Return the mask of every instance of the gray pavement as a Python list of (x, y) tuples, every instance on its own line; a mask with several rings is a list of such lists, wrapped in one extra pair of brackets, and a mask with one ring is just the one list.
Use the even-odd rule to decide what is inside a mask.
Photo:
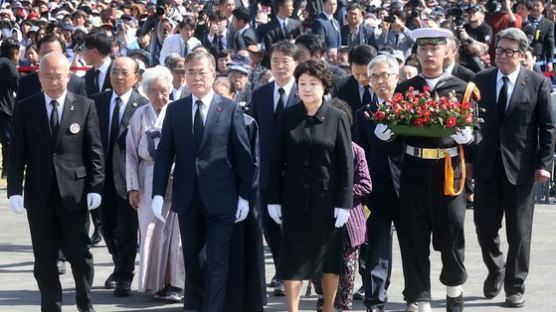
[[(27, 220), (25, 215), (14, 215), (9, 208), (4, 189), (0, 193), (0, 311), (40, 311), (40, 295), (33, 274), (33, 257)], [(556, 248), (554, 230), (556, 226), (556, 205), (537, 205), (535, 212), (530, 273), (527, 281), (526, 306), (516, 311), (552, 312), (556, 311), (556, 288), (553, 283), (556, 279)], [(100, 246), (92, 249), (95, 262), (95, 278), (93, 290), (93, 300), (96, 311), (181, 311), (181, 304), (166, 305), (153, 301), (149, 295), (133, 292), (130, 298), (114, 298), (110, 291), (103, 289), (104, 280), (112, 270), (111, 260), (105, 246), (102, 242)], [(487, 271), (482, 262), (472, 219), (472, 211), (468, 210), (465, 227), (467, 241), (466, 264), (470, 278), (465, 286), (466, 311), (489, 312), (514, 311), (500, 306), (504, 299), (503, 293), (493, 300), (485, 300), (482, 296), (482, 283)], [(401, 293), (403, 286), (403, 277), (401, 269), (399, 249), (394, 250), (394, 264), (392, 282), (389, 292), (390, 303), (387, 307), (387, 311), (403, 311), (404, 305)], [(433, 311), (445, 311), (444, 304), (445, 289), (438, 280), (440, 269), (440, 255), (434, 251), (431, 255), (432, 279)], [(68, 273), (60, 277), (64, 291), (64, 311), (76, 311), (73, 288), (74, 284), (68, 266)], [(283, 298), (269, 296), (269, 304), (264, 311), (286, 311)], [(314, 311), (316, 296), (302, 297), (302, 310), (307, 311)], [(266, 253), (267, 277), (272, 277), (271, 257)], [(365, 311), (363, 304), (359, 301), (354, 304), (354, 311)], [(358, 279), (357, 286), (361, 285)], [(136, 289), (136, 283), (132, 286)]]

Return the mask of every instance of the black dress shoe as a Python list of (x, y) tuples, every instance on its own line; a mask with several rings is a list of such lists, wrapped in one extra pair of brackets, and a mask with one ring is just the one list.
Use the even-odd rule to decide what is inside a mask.
[(273, 293), (274, 296), (281, 297), (285, 296), (285, 291), (283, 282), (279, 282), (277, 286), (274, 288)]
[(506, 296), (505, 305), (507, 307), (523, 307), (525, 304), (525, 299), (523, 295), (524, 294), (518, 293), (510, 295), (508, 295)]
[(116, 280), (114, 278), (113, 274), (110, 274), (106, 280), (104, 284), (105, 289), (114, 289), (116, 286)]
[(131, 282), (127, 281), (118, 281), (116, 284), (116, 286), (113, 293), (115, 297), (125, 297), (130, 296), (131, 290)]
[(501, 290), (504, 282), (505, 273), (503, 270), (502, 272), (493, 274), (489, 273), (487, 277), (484, 282), (483, 291), (484, 295), (487, 299), (491, 299), (497, 296)]
[(99, 231), (95, 229), (95, 230), (93, 234), (90, 239), (90, 245), (93, 246), (94, 246), (100, 243), (102, 239), (102, 236)]
[(59, 260), (57, 262), (57, 266), (58, 274), (62, 275), (66, 273), (66, 266), (65, 261)]
[(464, 308), (464, 303), (463, 294), (459, 295), (461, 296), (455, 297), (447, 297), (446, 300), (446, 311), (449, 312), (462, 312)]
[(83, 307), (77, 306), (79, 312), (95, 312), (94, 307), (93, 309), (92, 305), (87, 306), (89, 307)]
[(365, 290), (364, 286), (361, 286), (353, 295), (353, 299), (356, 300), (364, 300), (365, 294)]
[(384, 312), (384, 307), (380, 306), (374, 306), (372, 307), (367, 309), (367, 312)]

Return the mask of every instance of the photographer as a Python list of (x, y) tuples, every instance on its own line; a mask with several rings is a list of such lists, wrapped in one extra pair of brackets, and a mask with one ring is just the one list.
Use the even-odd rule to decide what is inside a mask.
[(149, 10), (149, 15), (141, 28), (137, 33), (138, 38), (144, 35), (150, 33), (153, 29), (154, 31), (153, 35), (151, 35), (151, 39), (149, 51), (151, 55), (151, 59), (150, 62), (152, 66), (159, 64), (159, 54), (164, 40), (159, 40), (158, 35), (161, 24), (162, 18), (169, 18), (170, 13), (172, 8), (172, 4), (171, 0), (158, 0), (155, 8)]
[(485, 65), (481, 58), (488, 50), (492, 37), (492, 28), (484, 22), (484, 14), (481, 6), (477, 5), (471, 5), (466, 9), (468, 16), (468, 22), (463, 25), (463, 28), (456, 29), (455, 33), (462, 44), (459, 52), (460, 54), (460, 64), (475, 72), (479, 72), (485, 68)]
[[(485, 18), (486, 24), (490, 25), (493, 31), (492, 36), (494, 37), (500, 31), (507, 28), (513, 27), (522, 29), (522, 21), (521, 16), (514, 14), (511, 9), (513, 5), (513, 0), (490, 0), (484, 5), (488, 13)], [(494, 41), (489, 44), (489, 52), (491, 63), (494, 63), (495, 55), (494, 51), (495, 47)]]
[(530, 28), (533, 30), (529, 45), (533, 48), (533, 52), (538, 61), (542, 61), (547, 65), (543, 66), (545, 71), (552, 72), (553, 65), (552, 67), (554, 51), (554, 26), (552, 22), (543, 16), (544, 8), (544, 3), (540, 0), (532, 0), (533, 8), (530, 13), (529, 18)]
[(394, 50), (401, 50), (406, 57), (410, 54), (414, 41), (410, 35), (412, 31), (406, 27), (404, 23), (404, 13), (401, 11), (394, 11), (382, 19), (381, 32), (378, 36), (377, 41), (378, 51), (388, 47)]

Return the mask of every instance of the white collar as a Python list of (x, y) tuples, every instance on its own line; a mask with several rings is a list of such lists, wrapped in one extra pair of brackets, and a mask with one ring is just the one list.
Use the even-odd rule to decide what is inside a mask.
[(208, 108), (210, 105), (215, 94), (213, 90), (211, 89), (210, 89), (207, 95), (206, 95), (201, 98), (200, 99), (193, 94), (192, 95), (192, 103), (195, 104), (197, 100), (201, 100), (206, 107)]
[(50, 103), (52, 100), (56, 100), (60, 106), (61, 107), (63, 107), (64, 104), (67, 96), (67, 90), (66, 90), (57, 98), (52, 98), (48, 96), (44, 91), (44, 95), (45, 99), (47, 105), (50, 105)]
[(518, 76), (520, 71), (520, 66), (519, 63), (515, 70), (511, 73), (506, 75), (502, 73), (498, 68), (497, 73), (497, 77), (496, 82), (501, 81), (503, 76), (507, 76), (512, 85), (515, 85)]
[(111, 58), (110, 57), (106, 57), (103, 61), (101, 65), (98, 68), (99, 71), (103, 73), (106, 73), (108, 71), (108, 67), (109, 67), (111, 62)]
[(322, 12), (328, 19), (329, 20), (333, 20), (334, 19), (333, 15), (330, 15), (323, 11)]
[(124, 106), (128, 103), (131, 96), (131, 94), (133, 90), (133, 88), (130, 89), (130, 90), (122, 95), (118, 95), (115, 91), (112, 92), (111, 103), (118, 97), (120, 98), (122, 102), (122, 106)]
[(286, 94), (289, 94), (295, 83), (295, 79), (292, 77), (288, 83), (283, 86), (279, 86), (277, 82), (275, 80), (274, 85), (274, 92), (277, 93), (279, 88), (280, 88), (284, 89)]
[(446, 67), (444, 71), (446, 73), (452, 74), (455, 66), (455, 63), (452, 63), (452, 64)]

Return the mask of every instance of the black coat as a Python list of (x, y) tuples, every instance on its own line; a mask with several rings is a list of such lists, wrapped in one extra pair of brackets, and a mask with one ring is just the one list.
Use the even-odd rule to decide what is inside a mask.
[(353, 158), (351, 146), (351, 138), (349, 126), (345, 113), (325, 102), (321, 106), (314, 116), (308, 118), (304, 104), (300, 104), (289, 107), (284, 110), (278, 121), (277, 140), (270, 172), (269, 187), (269, 204), (282, 204), (283, 211), (301, 212), (308, 211), (332, 211), (333, 207), (351, 209), (353, 200)]
[[(275, 121), (274, 106), (274, 94), (275, 82), (271, 82), (256, 89), (253, 93), (249, 111), (252, 117), (256, 120), (259, 125), (260, 151), (260, 172), (259, 187), (263, 193), (267, 190), (269, 178), (271, 163), (274, 152), (274, 146), (277, 136), (277, 126)], [(290, 107), (299, 103), (299, 99), (297, 95), (297, 89), (294, 83), (286, 103), (286, 107)]]
[(537, 61), (546, 61), (546, 63), (553, 63), (554, 54), (554, 26), (553, 22), (544, 17), (542, 17), (537, 28), (534, 29), (531, 24), (529, 38), (532, 38), (530, 45), (533, 49), (533, 54), (537, 57)]
[[(351, 75), (339, 83), (339, 87), (337, 93), (337, 97), (342, 100), (346, 102), (350, 105), (353, 114), (360, 109), (363, 105), (361, 98), (361, 95), (359, 91), (359, 82), (355, 79), (353, 75)], [(369, 92), (372, 92), (371, 88)]]
[(9, 59), (3, 56), (0, 60), (0, 112), (1, 112), (9, 116), (12, 116), (14, 108), (14, 94), (18, 89), (20, 81), (20, 77), (17, 69), (15, 64)]
[(202, 45), (216, 58), (219, 53), (227, 49), (231, 49), (232, 47), (233, 35), (231, 32), (227, 31), (225, 41), (225, 45), (222, 47), (225, 49), (221, 50), (219, 49), (217, 44), (214, 41), (216, 37), (215, 35), (212, 39), (213, 40), (209, 40), (209, 33), (205, 34), (201, 41)]
[(252, 45), (256, 45), (258, 42), (257, 38), (254, 31), (250, 26), (249, 28), (248, 28), (240, 34), (239, 32), (235, 32), (232, 39), (231, 44), (231, 49), (235, 51), (247, 49), (248, 46)]
[(266, 24), (261, 25), (258, 31), (261, 35), (266, 50), (269, 52), (273, 44), (283, 40), (291, 40), (296, 38), (301, 35), (301, 23), (294, 19), (288, 18), (287, 21), (288, 38), (285, 37), (278, 20), (275, 18)]
[[(17, 94), (17, 102), (42, 92), (42, 89), (38, 75), (38, 73), (30, 73), (20, 78), (21, 80)], [(85, 85), (85, 80), (78, 76), (71, 74), (67, 87), (67, 90), (75, 94), (83, 96), (87, 96)]]
[(109, 154), (110, 148), (108, 135), (110, 127), (110, 102), (113, 92), (107, 90), (106, 92), (98, 93), (90, 97), (95, 102), (99, 120), (101, 138), (102, 144), (106, 157), (105, 159), (106, 163), (111, 162), (112, 171), (112, 175), (106, 179), (113, 179), (117, 193), (122, 199), (127, 200), (126, 173), (125, 169), (126, 165), (126, 135), (129, 121), (137, 108), (150, 102), (136, 91), (132, 91), (131, 97), (126, 105), (124, 113), (120, 123), (119, 132), (115, 142), (110, 142), (113, 146), (112, 155)]
[(64, 105), (57, 137), (53, 138), (50, 130), (44, 95), (42, 92), (19, 103), (16, 108), (16, 112), (13, 123), (12, 138), (9, 155), (10, 164), (8, 168), (8, 196), (23, 194), (23, 176), (25, 172), (24, 207), (30, 210), (45, 208), (49, 203), (50, 193), (53, 188), (52, 182), (57, 180), (57, 186), (65, 209), (69, 211), (86, 210), (86, 193), (95, 193), (102, 194), (104, 174), (104, 162), (97, 115), (94, 102), (84, 97), (68, 92)]
[(455, 64), (451, 74), (455, 77), (467, 82), (473, 81), (475, 78), (475, 73), (469, 69), (461, 65), (457, 64)]
[(100, 92), (96, 89), (94, 87), (95, 81), (94, 83), (95, 77), (94, 72), (95, 68), (91, 68), (86, 72), (84, 77), (85, 81), (85, 85), (87, 94), (89, 96), (102, 92), (108, 91), (112, 89), (112, 87), (110, 79), (110, 71), (113, 64), (112, 60), (107, 70), (106, 77), (104, 80), (103, 85)]
[(312, 27), (312, 34), (320, 35), (324, 40), (326, 49), (336, 49), (340, 47), (342, 41), (341, 34), (341, 30), (338, 21), (334, 19), (330, 20), (328, 18), (324, 13), (322, 13), (314, 19)]
[(500, 122), (497, 114), (496, 87), (497, 67), (478, 73), (475, 82), (481, 92), (482, 97), (478, 106), (486, 110), (479, 115), (484, 119), (484, 123), (481, 127), (479, 142), (477, 146), (474, 166), (475, 178), (481, 182), (485, 182), (491, 175), (496, 155), (499, 143), (505, 172), (509, 182), (514, 185), (528, 183), (534, 178), (534, 170), (539, 169), (552, 170), (552, 161), (556, 132), (550, 90), (550, 81), (540, 75), (521, 67), (504, 119)]

